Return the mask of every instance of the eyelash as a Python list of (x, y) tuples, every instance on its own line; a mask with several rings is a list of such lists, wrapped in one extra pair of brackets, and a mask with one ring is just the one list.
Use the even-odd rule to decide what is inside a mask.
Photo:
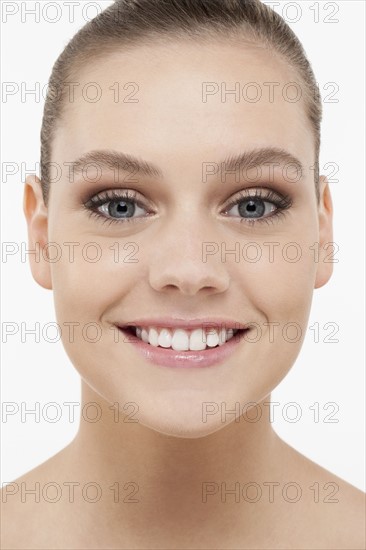
[(256, 188), (255, 190), (245, 189), (241, 191), (235, 197), (225, 208), (225, 213), (234, 206), (245, 200), (260, 199), (264, 202), (268, 202), (277, 207), (277, 209), (271, 214), (261, 218), (255, 218), (251, 219), (239, 217), (239, 221), (246, 223), (250, 226), (257, 224), (264, 223), (268, 224), (273, 222), (281, 217), (285, 216), (285, 211), (292, 206), (292, 198), (288, 195), (280, 195), (276, 193), (271, 189), (265, 188)]
[[(292, 205), (292, 198), (288, 195), (279, 195), (272, 190), (264, 187), (255, 189), (255, 191), (248, 189), (242, 190), (225, 208), (224, 214), (238, 204), (245, 200), (260, 199), (265, 202), (269, 202), (277, 208), (273, 213), (261, 218), (247, 218), (234, 216), (234, 218), (238, 218), (241, 223), (243, 222), (251, 226), (262, 223), (272, 223), (281, 216), (285, 216), (285, 210), (289, 209)], [(149, 210), (137, 197), (137, 193), (133, 191), (127, 190), (119, 193), (114, 190), (109, 190), (101, 194), (94, 196), (82, 204), (90, 217), (96, 216), (98, 220), (109, 225), (116, 223), (134, 222), (143, 219), (147, 216), (134, 218), (109, 218), (97, 211), (98, 208), (112, 201), (122, 201), (133, 202), (142, 209)], [(262, 191), (266, 191), (265, 195)]]
[(141, 218), (126, 218), (120, 219), (108, 218), (97, 211), (97, 208), (107, 203), (115, 200), (119, 201), (124, 200), (129, 202), (133, 202), (138, 206), (147, 210), (146, 206), (141, 201), (137, 199), (137, 193), (133, 191), (127, 190), (121, 193), (119, 193), (113, 190), (109, 190), (102, 195), (98, 195), (94, 196), (84, 203), (83, 206), (87, 211), (88, 215), (91, 217), (95, 217), (104, 224), (110, 225), (116, 223), (133, 222)]

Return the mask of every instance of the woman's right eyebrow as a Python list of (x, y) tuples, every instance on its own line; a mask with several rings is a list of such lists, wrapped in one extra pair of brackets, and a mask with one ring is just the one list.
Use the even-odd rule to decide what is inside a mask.
[(115, 171), (121, 171), (137, 173), (138, 172), (144, 176), (162, 178), (164, 173), (154, 164), (132, 155), (118, 151), (106, 149), (107, 150), (93, 150), (84, 154), (72, 162), (66, 163), (70, 168), (74, 176), (77, 175), (82, 174), (85, 169), (92, 168), (94, 164), (97, 169), (105, 169)]

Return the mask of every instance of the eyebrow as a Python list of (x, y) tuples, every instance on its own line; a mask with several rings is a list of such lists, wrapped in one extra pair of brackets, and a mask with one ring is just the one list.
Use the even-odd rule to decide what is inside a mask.
[[(114, 170), (119, 169), (123, 171), (129, 171), (127, 167), (132, 167), (145, 176), (163, 178), (163, 171), (156, 165), (150, 162), (145, 161), (138, 157), (115, 150), (93, 150), (84, 154), (71, 163), (74, 175), (79, 174), (90, 164), (95, 164), (100, 168), (104, 168)], [(288, 151), (282, 148), (272, 147), (265, 147), (247, 151), (236, 155), (231, 155), (217, 163), (228, 171), (237, 171), (246, 170), (266, 165), (267, 164), (292, 165), (303, 175), (304, 167), (300, 160)], [(207, 164), (212, 164), (212, 162), (207, 162)]]
[(163, 174), (159, 168), (153, 164), (145, 161), (135, 156), (114, 150), (92, 150), (82, 155), (71, 163), (73, 172), (73, 174), (80, 174), (90, 164), (95, 164), (100, 168), (105, 168), (113, 170), (120, 169), (129, 172), (128, 167), (133, 167), (146, 176), (157, 177), (162, 177)]

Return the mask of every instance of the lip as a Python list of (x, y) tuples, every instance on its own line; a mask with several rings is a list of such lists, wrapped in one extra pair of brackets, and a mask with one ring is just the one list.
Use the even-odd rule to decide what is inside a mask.
[[(240, 342), (242, 334), (246, 332), (241, 332), (234, 336), (224, 344), (211, 349), (207, 349), (199, 351), (179, 351), (168, 348), (156, 347), (146, 343), (126, 330), (118, 326), (117, 328), (123, 333), (125, 340), (133, 345), (137, 352), (141, 354), (147, 361), (156, 365), (175, 368), (193, 368), (208, 367), (222, 363), (226, 359), (236, 350)], [(150, 324), (147, 326), (158, 326), (155, 321), (155, 325)], [(161, 325), (167, 328), (171, 328), (166, 325)], [(177, 326), (185, 328), (181, 324)], [(192, 323), (189, 328), (192, 328)]]
[(182, 328), (187, 330), (202, 327), (224, 328), (228, 329), (230, 328), (240, 330), (246, 329), (250, 327), (250, 324), (245, 325), (234, 320), (216, 317), (191, 319), (187, 319), (175, 317), (160, 317), (158, 318), (144, 318), (136, 319), (130, 322), (117, 324), (118, 328), (122, 328), (132, 326), (166, 328)]

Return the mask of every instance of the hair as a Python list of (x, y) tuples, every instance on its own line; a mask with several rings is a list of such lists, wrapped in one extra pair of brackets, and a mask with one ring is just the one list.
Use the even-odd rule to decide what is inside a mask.
[(40, 164), (42, 192), (44, 203), (48, 204), (50, 189), (50, 172), (52, 145), (57, 128), (66, 112), (66, 90), (64, 83), (75, 81), (80, 70), (90, 61), (95, 62), (119, 49), (126, 49), (145, 44), (152, 45), (158, 41), (177, 41), (181, 39), (201, 40), (211, 43), (220, 39), (238, 44), (240, 38), (266, 48), (277, 55), (294, 69), (300, 80), (304, 99), (304, 107), (314, 136), (315, 148), (314, 180), (317, 199), (319, 204), (319, 166), (320, 132), (322, 113), (322, 103), (313, 71), (302, 44), (283, 18), (260, 0), (116, 0), (111, 5), (86, 24), (76, 33), (56, 60), (51, 73), (44, 109), (41, 131), (41, 160)]

